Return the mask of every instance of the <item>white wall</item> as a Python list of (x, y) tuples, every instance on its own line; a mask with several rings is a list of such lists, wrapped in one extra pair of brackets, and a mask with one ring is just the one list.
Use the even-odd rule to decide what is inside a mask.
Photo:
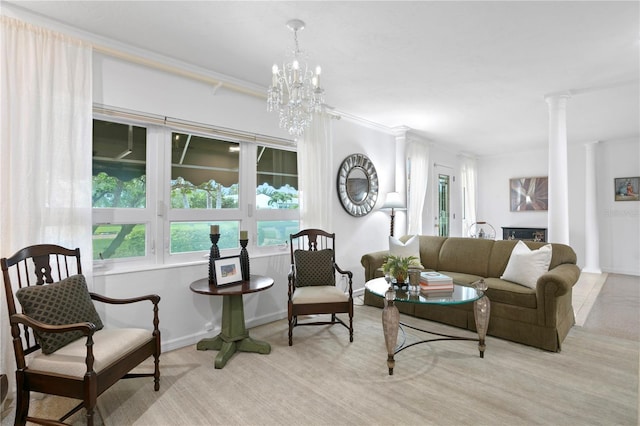
[[(94, 102), (98, 104), (250, 132), (273, 136), (286, 137), (277, 125), (277, 116), (266, 112), (264, 99), (223, 89), (214, 92), (212, 85), (95, 53), (94, 64)], [(219, 330), (222, 299), (195, 294), (189, 290), (190, 282), (207, 276), (207, 265), (204, 261), (197, 264), (169, 267), (161, 267), (126, 273), (96, 273), (94, 280), (95, 291), (113, 297), (122, 297), (145, 293), (156, 293), (162, 297), (160, 312), (163, 349), (168, 350), (195, 343), (203, 337), (215, 335)], [(389, 214), (376, 209), (368, 215), (360, 218), (352, 217), (342, 208), (336, 192), (330, 203), (337, 240), (336, 255), (339, 266), (354, 273), (354, 291), (362, 292), (364, 285), (364, 269), (359, 262), (363, 253), (388, 248)], [(342, 160), (352, 153), (364, 153), (371, 159), (379, 175), (380, 195), (377, 206), (382, 204), (385, 193), (394, 190), (395, 150), (395, 139), (390, 133), (345, 118), (332, 121), (334, 142), (332, 175), (336, 177)], [(281, 255), (251, 258), (252, 272), (273, 277), (276, 281), (272, 289), (245, 296), (245, 316), (247, 328), (286, 317), (287, 283), (286, 276), (289, 270), (289, 252), (285, 251)], [(142, 325), (148, 322), (149, 311), (126, 307), (113, 308), (115, 316), (105, 315), (109, 320), (108, 325), (120, 325), (118, 318), (129, 324)], [(213, 330), (207, 330), (209, 322), (213, 324)]]
[(509, 198), (509, 178), (548, 176), (547, 150), (538, 151), (511, 153), (488, 157), (482, 157), (477, 161), (478, 173), (478, 204), (477, 221), (485, 221), (491, 224), (496, 230), (497, 239), (502, 239), (502, 227), (547, 227), (547, 215), (546, 211), (511, 212)]
[[(617, 141), (605, 141), (598, 144), (596, 151), (597, 204), (599, 229), (600, 268), (605, 272), (640, 275), (640, 202), (615, 202), (613, 194), (614, 178), (640, 176), (640, 142), (636, 138)], [(547, 212), (509, 212), (509, 179), (519, 177), (548, 176), (547, 149), (536, 151), (512, 153), (478, 159), (478, 220), (484, 220), (492, 224), (501, 238), (503, 226), (547, 227)], [(570, 244), (578, 256), (578, 266), (584, 266), (585, 246), (585, 197), (586, 149), (584, 143), (569, 143), (568, 148), (568, 164)]]
[(596, 168), (598, 211), (601, 268), (606, 272), (611, 272), (634, 275), (640, 275), (640, 201), (614, 201), (614, 178), (640, 176), (640, 140), (632, 139), (599, 143), (596, 149)]

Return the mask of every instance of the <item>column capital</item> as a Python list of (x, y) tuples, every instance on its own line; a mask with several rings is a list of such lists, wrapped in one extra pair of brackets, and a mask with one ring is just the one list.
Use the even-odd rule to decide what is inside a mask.
[(399, 137), (406, 137), (408, 132), (412, 130), (411, 127), (405, 126), (406, 125), (402, 125), (391, 128), (391, 130), (394, 136)]
[(552, 103), (550, 102), (554, 101), (566, 100), (572, 97), (572, 95), (570, 91), (559, 91), (561, 92), (556, 92), (544, 95), (544, 98), (547, 103)]

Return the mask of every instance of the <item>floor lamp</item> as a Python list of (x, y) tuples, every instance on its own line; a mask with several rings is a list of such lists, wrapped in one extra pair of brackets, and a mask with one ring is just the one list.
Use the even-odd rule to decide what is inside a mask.
[(400, 193), (396, 192), (389, 192), (386, 196), (385, 201), (380, 210), (391, 210), (390, 236), (394, 236), (394, 225), (395, 211), (396, 209), (401, 210), (405, 210), (405, 205), (401, 197)]

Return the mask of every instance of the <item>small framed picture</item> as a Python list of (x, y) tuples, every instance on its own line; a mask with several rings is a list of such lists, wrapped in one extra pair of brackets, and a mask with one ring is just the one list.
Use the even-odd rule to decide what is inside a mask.
[(234, 284), (242, 281), (242, 277), (240, 265), (240, 256), (230, 256), (214, 259), (214, 282), (216, 286), (222, 286)]
[(622, 178), (614, 178), (615, 201), (640, 201), (639, 192), (640, 177), (626, 177)]

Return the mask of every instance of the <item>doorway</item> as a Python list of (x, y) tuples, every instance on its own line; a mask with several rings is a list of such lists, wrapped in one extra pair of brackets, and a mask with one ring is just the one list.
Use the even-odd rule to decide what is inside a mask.
[(437, 220), (438, 234), (440, 236), (448, 237), (450, 230), (450, 175), (438, 174), (438, 212), (439, 212)]

